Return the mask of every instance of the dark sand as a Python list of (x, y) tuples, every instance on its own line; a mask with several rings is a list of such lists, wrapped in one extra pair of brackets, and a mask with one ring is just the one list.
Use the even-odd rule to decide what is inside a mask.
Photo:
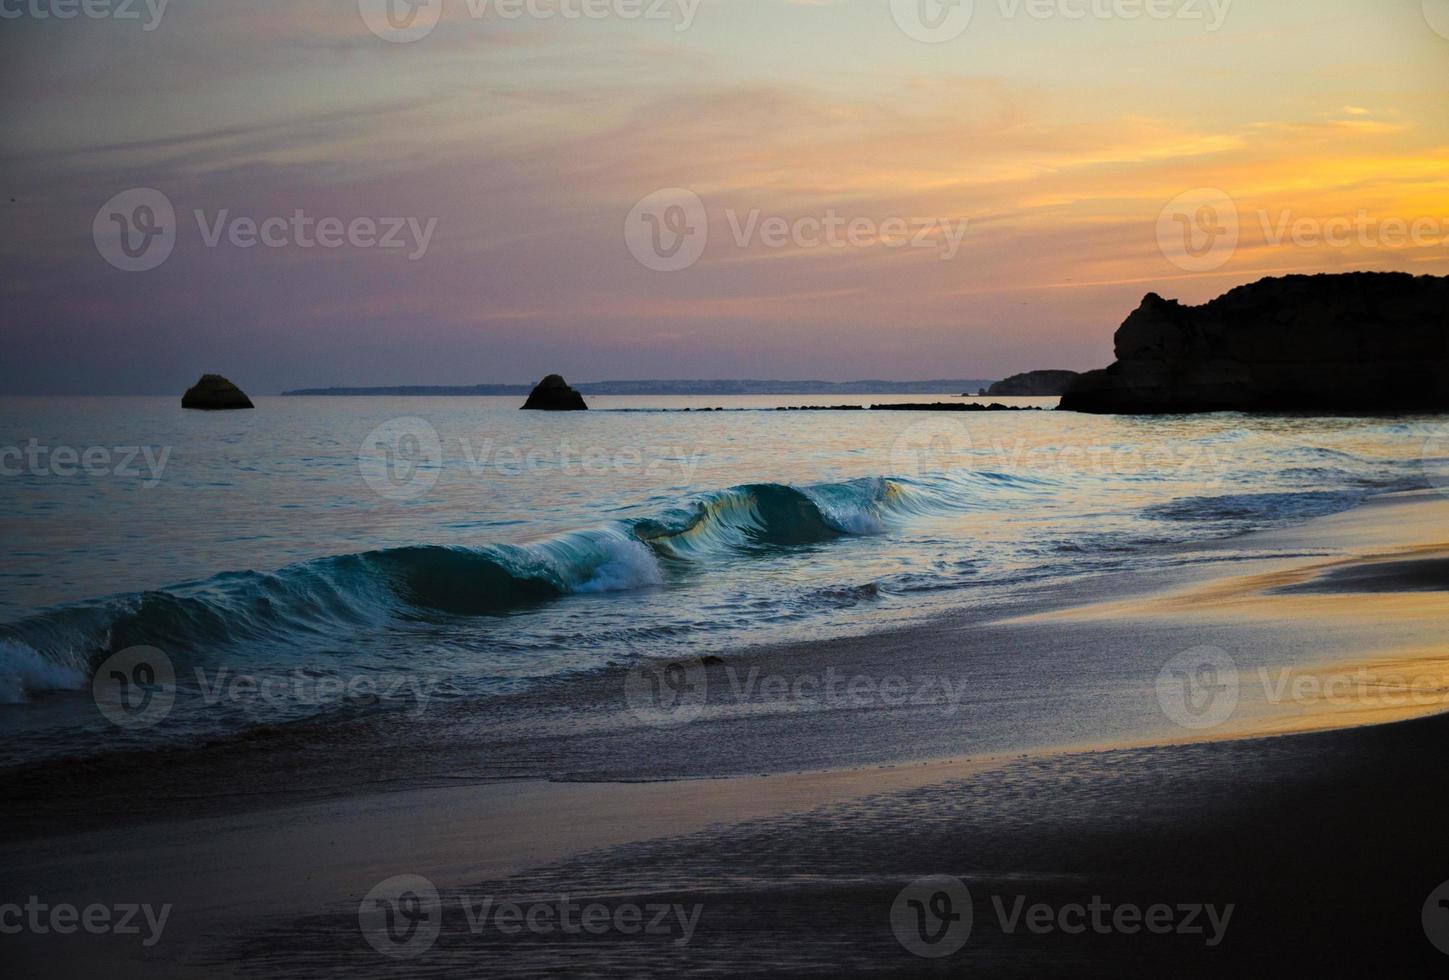
[(1356, 565), (1329, 570), (1310, 582), (1283, 588), (1283, 593), (1314, 592), (1330, 594), (1350, 594), (1364, 592), (1393, 592), (1414, 591), (1449, 592), (1449, 558), (1437, 558), (1386, 561)]
[[(1380, 727), (1270, 739), (1136, 749), (1025, 760), (966, 779), (693, 834), (608, 849), (461, 889), (476, 902), (489, 895), (516, 901), (569, 899), (702, 904), (694, 941), (682, 948), (669, 937), (586, 942), (470, 933), (464, 913), (448, 903), (436, 947), (407, 968), (421, 976), (550, 976), (575, 971), (623, 976), (735, 975), (773, 973), (989, 976), (1380, 975), (1441, 973), (1447, 959), (1427, 942), (1419, 917), (1427, 896), (1449, 876), (1449, 836), (1444, 833), (1449, 774), (1432, 748), (1449, 742), (1449, 721), (1437, 718)], [(1234, 906), (1219, 946), (1207, 946), (1209, 935), (1006, 934), (997, 921), (992, 896), (1011, 908), (1017, 896), (1054, 903), (1211, 903)], [(257, 975), (385, 977), (401, 974), (359, 939), (354, 909), (306, 916), (240, 938), (229, 951)], [(974, 931), (958, 955), (933, 964), (904, 951), (889, 928), (889, 910), (898, 890), (921, 875), (956, 875), (970, 887), (975, 903)]]

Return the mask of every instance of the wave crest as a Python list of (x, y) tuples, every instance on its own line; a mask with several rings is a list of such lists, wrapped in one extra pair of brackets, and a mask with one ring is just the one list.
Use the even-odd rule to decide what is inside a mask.
[(90, 669), (111, 652), (139, 645), (155, 646), (182, 657), (207, 655), (242, 643), (269, 650), (328, 640), (344, 630), (443, 616), (501, 615), (568, 595), (622, 591), (663, 584), (669, 564), (706, 565), (734, 553), (817, 544), (846, 535), (879, 533), (887, 514), (905, 498), (902, 486), (886, 479), (868, 479), (803, 488), (777, 484), (753, 484), (707, 494), (656, 519), (624, 521), (524, 544), (494, 544), (475, 547), (419, 545), (320, 558), (269, 572), (227, 572), (202, 581), (59, 608), (0, 628), (7, 668), (0, 664), (0, 698), (23, 699), (26, 690), (83, 684)]

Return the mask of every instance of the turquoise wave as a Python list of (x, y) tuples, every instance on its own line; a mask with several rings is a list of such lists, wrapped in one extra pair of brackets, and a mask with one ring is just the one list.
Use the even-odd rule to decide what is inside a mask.
[[(614, 592), (661, 585), (684, 566), (702, 567), (762, 549), (786, 549), (819, 544), (844, 536), (880, 533), (893, 515), (903, 518), (922, 507), (921, 495), (896, 480), (868, 479), (800, 488), (781, 484), (752, 484), (706, 494), (655, 518), (625, 520), (524, 544), (492, 544), (476, 547), (419, 545), (320, 558), (269, 572), (228, 572), (197, 582), (61, 607), (0, 628), (0, 641), (17, 667), (10, 690), (0, 683), (0, 699), (22, 700), (24, 691), (71, 685), (112, 652), (141, 644), (161, 648), (184, 662), (189, 655), (242, 648), (269, 649), (320, 645), (348, 630), (449, 617), (502, 616), (572, 594)], [(53, 671), (35, 669), (36, 662), (57, 668)]]

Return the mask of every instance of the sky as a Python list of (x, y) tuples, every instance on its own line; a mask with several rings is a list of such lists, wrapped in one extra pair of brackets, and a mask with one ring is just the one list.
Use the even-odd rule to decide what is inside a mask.
[(1149, 290), (1194, 304), (1267, 275), (1364, 269), (1449, 273), (1449, 0), (974, 0), (505, 0), (307, 0), (85, 0), (0, 0), (0, 394), (177, 394), (204, 372), (221, 372), (255, 395), (320, 385), (524, 383), (558, 371), (574, 382), (632, 378), (991, 378), (1035, 368), (1089, 369), (1110, 363), (1113, 331)]

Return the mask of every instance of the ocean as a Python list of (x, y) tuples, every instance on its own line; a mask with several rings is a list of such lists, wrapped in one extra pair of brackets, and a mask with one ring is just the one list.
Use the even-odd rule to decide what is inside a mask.
[[(543, 681), (660, 656), (721, 657), (756, 644), (871, 633), (965, 607), (988, 609), (1023, 593), (1092, 573), (1176, 566), (1236, 535), (1352, 508), (1370, 494), (1422, 487), (1442, 471), (1437, 420), (1214, 416), (1153, 418), (1097, 417), (1051, 411), (1056, 399), (1012, 399), (1035, 412), (778, 411), (779, 407), (921, 401), (921, 396), (595, 396), (588, 414), (520, 413), (517, 398), (259, 398), (255, 412), (185, 413), (172, 398), (7, 398), (0, 401), (0, 508), (7, 516), (0, 580), (0, 766), (237, 736), (255, 727), (309, 720), (364, 702), (374, 710), (406, 710), (420, 695), (480, 706)], [(175, 681), (163, 724), (127, 727), (98, 709), (90, 689), (133, 661), (113, 656), (140, 646), (160, 651)]]

